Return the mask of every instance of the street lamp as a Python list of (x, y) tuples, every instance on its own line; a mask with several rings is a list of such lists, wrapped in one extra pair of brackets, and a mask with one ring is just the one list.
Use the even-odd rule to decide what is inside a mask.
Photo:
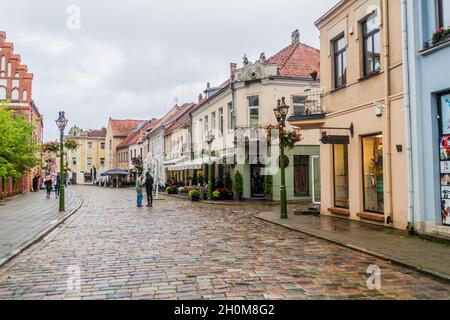
[(63, 141), (64, 139), (64, 131), (68, 121), (65, 117), (65, 112), (60, 110), (58, 120), (57, 118), (56, 123), (60, 131), (60, 186), (59, 209), (60, 213), (65, 211), (64, 186), (64, 149), (63, 151), (64, 145)]
[(286, 119), (290, 108), (285, 101), (285, 97), (282, 97), (282, 99), (278, 101), (277, 107), (273, 110), (276, 118), (279, 125), (279, 136), (280, 158), (281, 181), (280, 186), (280, 211), (281, 219), (288, 219), (287, 206), (286, 190), (285, 177), (285, 159), (284, 140), (281, 138), (284, 137), (284, 132), (286, 124)]
[(210, 134), (208, 134), (205, 139), (205, 140), (208, 145), (209, 154), (208, 173), (208, 200), (212, 200), (212, 172), (211, 153), (211, 146), (213, 142), (215, 139), (214, 135)]

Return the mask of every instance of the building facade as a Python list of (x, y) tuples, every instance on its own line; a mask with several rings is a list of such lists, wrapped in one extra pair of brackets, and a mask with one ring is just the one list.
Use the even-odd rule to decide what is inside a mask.
[(405, 104), (405, 109), (410, 121), (407, 127), (408, 138), (410, 145), (408, 156), (409, 162), (409, 183), (408, 190), (410, 197), (408, 208), (408, 221), (410, 225), (416, 232), (449, 235), (450, 231), (450, 146), (448, 142), (450, 135), (450, 80), (448, 76), (450, 72), (450, 36), (444, 37), (439, 37), (439, 30), (450, 30), (450, 2), (445, 0), (408, 0), (403, 2), (403, 9), (404, 23), (403, 28), (405, 65), (405, 91), (407, 100)]
[[(118, 120), (110, 118), (109, 117), (105, 140), (106, 144), (106, 170), (119, 169), (119, 155), (117, 151), (117, 147), (128, 137), (131, 132), (139, 126), (144, 121), (140, 120)], [(129, 159), (129, 153), (128, 156)]]
[(100, 178), (100, 173), (105, 170), (106, 164), (106, 144), (105, 140), (106, 134), (106, 128), (102, 128), (101, 130), (89, 130), (85, 131), (77, 127), (72, 127), (66, 139), (75, 141), (78, 145), (78, 149), (74, 150), (66, 150), (67, 157), (66, 160), (66, 166), (68, 169), (68, 179), (73, 184), (92, 184), (97, 182)]
[[(28, 72), (27, 65), (22, 64), (20, 55), (14, 52), (14, 44), (6, 41), (6, 32), (0, 31), (0, 101), (8, 101), (8, 107), (21, 112), (25, 115), (29, 122), (33, 124), (35, 128), (33, 132), (32, 140), (35, 145), (39, 147), (42, 143), (43, 137), (43, 119), (32, 98), (32, 90), (33, 74)], [(37, 176), (42, 177), (42, 171), (40, 166), (36, 166), (20, 179), (21, 187), (22, 191), (29, 191), (33, 190), (33, 179)]]
[(310, 128), (321, 128), (322, 142), (320, 150), (321, 158), (321, 187), (322, 193), (321, 214), (335, 215), (402, 229), (407, 228), (408, 197), (407, 186), (408, 182), (403, 82), (403, 54), (401, 42), (402, 35), (401, 0), (342, 0), (317, 21), (316, 25), (320, 31), (321, 47), (321, 85), (323, 92), (321, 102), (323, 110), (321, 115), (294, 115), (289, 119), (291, 124), (305, 129)]
[[(262, 53), (258, 61), (251, 63), (244, 56), (243, 67), (238, 69), (235, 63), (230, 65), (230, 79), (216, 88), (207, 87), (205, 100), (192, 113), (192, 133), (194, 164), (203, 163), (201, 172), (205, 182), (209, 157), (209, 146), (204, 139), (209, 133), (215, 137), (211, 145), (211, 155), (214, 163), (213, 183), (218, 186), (223, 185), (230, 175), (232, 177), (239, 171), (243, 179), (243, 197), (249, 199), (265, 198), (267, 192), (264, 178), (268, 175), (273, 176), (273, 185), (269, 188), (274, 200), (279, 200), (280, 177), (277, 159), (278, 145), (268, 146), (265, 127), (277, 123), (273, 110), (281, 97), (286, 97), (288, 102), (298, 112), (315, 112), (320, 98), (309, 104), (308, 99), (315, 91), (317, 98), (320, 87), (318, 75), (320, 70), (320, 55), (318, 50), (300, 42), (300, 33), (296, 30), (292, 35), (291, 44), (269, 59)], [(302, 132), (304, 140), (287, 152), (288, 162), (286, 170), (286, 178), (288, 200), (311, 201), (320, 201), (319, 134), (318, 130)], [(268, 158), (276, 160), (269, 163)], [(293, 128), (288, 126), (288, 130)]]

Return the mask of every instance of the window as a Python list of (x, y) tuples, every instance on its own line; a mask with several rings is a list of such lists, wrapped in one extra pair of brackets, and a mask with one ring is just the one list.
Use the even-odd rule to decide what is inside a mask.
[(349, 183), (348, 160), (348, 145), (333, 145), (333, 157), (334, 191), (334, 206), (338, 208), (342, 208), (349, 209)]
[(224, 119), (223, 108), (220, 108), (219, 111), (219, 127), (220, 135), (223, 136), (224, 128)]
[(384, 195), (383, 172), (383, 135), (375, 135), (362, 138), (363, 173), (364, 203), (364, 211), (371, 212), (382, 214), (384, 213)]
[(6, 87), (1, 87), (0, 85), (0, 100), (6, 100), (6, 98), (7, 92)]
[(91, 150), (92, 148), (92, 142), (88, 142), (87, 145), (88, 149)]
[(377, 14), (375, 11), (372, 15), (362, 22), (363, 40), (363, 54), (364, 76), (366, 76), (376, 72), (380, 70), (381, 65), (380, 61), (381, 55), (381, 47), (380, 30), (378, 26), (378, 19)]
[(72, 159), (72, 165), (77, 165), (77, 159), (78, 158), (74, 157)]
[(89, 157), (87, 159), (87, 166), (92, 166), (92, 159), (93, 158)]
[(203, 125), (202, 120), (201, 118), (198, 122), (198, 134), (201, 142), (202, 140), (203, 142)]
[(105, 150), (105, 144), (103, 141), (101, 144), (101, 150)]
[(216, 112), (213, 112), (212, 114), (212, 118), (211, 129), (214, 130), (216, 129)]
[(109, 149), (112, 150), (112, 140), (109, 140)]
[(248, 97), (249, 115), (249, 124), (251, 127), (255, 127), (259, 125), (259, 98), (258, 96)]
[(301, 115), (305, 114), (306, 109), (305, 101), (306, 103), (307, 97), (305, 96), (293, 96), (293, 110), (294, 114)]
[(12, 91), (11, 98), (13, 100), (19, 100), (19, 90), (18, 88), (14, 88)]
[(105, 165), (105, 158), (100, 158), (100, 165), (103, 166)]
[(232, 130), (234, 129), (233, 114), (233, 104), (230, 102), (228, 105), (228, 129)]
[(209, 126), (208, 120), (209, 122), (208, 116), (205, 116), (204, 121), (204, 128), (205, 134), (208, 134)]
[(450, 227), (450, 151), (449, 147), (450, 135), (450, 92), (446, 92), (437, 96), (437, 102), (439, 117), (439, 137), (440, 173), (441, 206), (442, 224)]
[(437, 0), (437, 12), (438, 24), (438, 28), (446, 28), (450, 27), (450, 2), (447, 0)]
[(345, 38), (343, 34), (342, 36), (337, 39), (333, 41), (334, 59), (334, 84), (335, 88), (339, 88), (346, 85), (346, 49)]

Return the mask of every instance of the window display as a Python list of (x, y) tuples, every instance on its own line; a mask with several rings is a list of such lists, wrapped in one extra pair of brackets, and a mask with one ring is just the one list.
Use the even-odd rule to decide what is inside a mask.
[(440, 158), (440, 178), (441, 200), (441, 207), (442, 223), (445, 225), (450, 225), (450, 94), (444, 94), (438, 98), (440, 122), (439, 152)]
[(375, 136), (362, 137), (363, 151), (363, 169), (364, 177), (363, 175), (364, 187), (364, 211), (371, 212), (382, 214), (384, 214), (384, 193), (383, 170), (383, 135), (377, 135)]

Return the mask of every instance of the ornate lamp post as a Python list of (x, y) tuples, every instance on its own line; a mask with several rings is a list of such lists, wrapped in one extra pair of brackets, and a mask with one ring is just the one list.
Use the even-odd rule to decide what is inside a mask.
[(288, 219), (287, 206), (286, 188), (285, 179), (285, 155), (284, 142), (283, 138), (286, 124), (286, 119), (290, 108), (285, 101), (285, 96), (281, 100), (279, 98), (277, 107), (273, 110), (276, 118), (279, 125), (279, 136), (280, 158), (281, 181), (280, 186), (280, 213), (281, 219)]
[(213, 142), (215, 139), (214, 135), (210, 134), (208, 134), (205, 139), (205, 140), (208, 145), (209, 154), (208, 169), (208, 200), (212, 200), (212, 192), (213, 194), (212, 187), (212, 172), (211, 153), (211, 146)]
[(59, 211), (64, 213), (65, 209), (64, 184), (64, 178), (65, 174), (64, 169), (64, 141), (63, 143), (64, 137), (64, 131), (68, 121), (65, 117), (65, 112), (60, 110), (58, 120), (57, 118), (56, 123), (60, 131), (60, 184)]

